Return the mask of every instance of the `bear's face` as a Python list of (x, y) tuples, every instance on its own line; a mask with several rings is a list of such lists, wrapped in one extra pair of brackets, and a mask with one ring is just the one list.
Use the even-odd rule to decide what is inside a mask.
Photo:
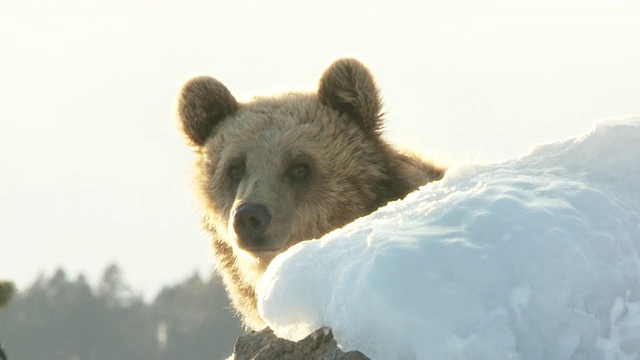
[(209, 137), (202, 148), (201, 189), (214, 219), (211, 223), (217, 233), (228, 239), (235, 250), (266, 261), (299, 241), (316, 238), (358, 217), (371, 208), (358, 185), (376, 177), (374, 166), (362, 168), (361, 161), (377, 161), (379, 156), (375, 148), (375, 141), (362, 129), (349, 125), (349, 119), (338, 111), (323, 105), (316, 97), (305, 95), (284, 95), (278, 98), (256, 99), (226, 118), (214, 135)]
[(323, 74), (317, 94), (284, 94), (276, 97), (258, 98), (240, 105), (224, 85), (210, 77), (196, 78), (184, 86), (180, 101), (179, 110), (184, 130), (200, 154), (197, 168), (200, 188), (207, 212), (204, 224), (224, 242), (217, 251), (224, 251), (226, 244), (235, 253), (267, 265), (274, 256), (300, 241), (316, 238), (378, 208), (376, 179), (383, 177), (377, 165), (384, 161), (380, 148), (385, 146), (380, 138), (380, 103), (378, 91), (367, 69), (355, 60), (345, 59), (335, 63)]

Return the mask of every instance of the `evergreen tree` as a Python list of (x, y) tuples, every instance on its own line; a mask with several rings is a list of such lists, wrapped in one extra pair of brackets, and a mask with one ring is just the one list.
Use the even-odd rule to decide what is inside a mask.
[(14, 291), (15, 291), (15, 287), (13, 283), (5, 280), (0, 280), (0, 308), (7, 305), (13, 295)]
[[(0, 308), (1, 308), (7, 305), (13, 295), (15, 288), (14, 284), (8, 281), (4, 280), (0, 280)], [(8, 360), (2, 344), (0, 341), (0, 360)]]
[(110, 264), (105, 270), (98, 286), (98, 297), (106, 302), (107, 306), (114, 307), (121, 307), (129, 305), (129, 303), (135, 301), (133, 294), (129, 286), (125, 284), (121, 270), (116, 264)]

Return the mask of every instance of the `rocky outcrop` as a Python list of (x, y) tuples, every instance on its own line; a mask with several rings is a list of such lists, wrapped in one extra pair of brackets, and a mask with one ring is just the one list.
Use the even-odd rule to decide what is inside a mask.
[(239, 360), (269, 360), (273, 359), (290, 360), (365, 360), (370, 358), (357, 351), (351, 351), (346, 353), (339, 349), (331, 331), (329, 328), (324, 327), (315, 331), (305, 338), (297, 342), (293, 342), (276, 336), (271, 329), (267, 328), (260, 331), (254, 331), (237, 339), (234, 348), (234, 353), (230, 359)]

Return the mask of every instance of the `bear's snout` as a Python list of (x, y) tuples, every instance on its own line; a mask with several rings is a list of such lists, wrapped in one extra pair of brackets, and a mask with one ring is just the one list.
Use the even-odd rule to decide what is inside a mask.
[(265, 232), (271, 220), (271, 214), (265, 206), (253, 203), (245, 203), (240, 205), (236, 208), (233, 220), (233, 227), (237, 237), (238, 245), (247, 250), (260, 250), (266, 245), (262, 236)]

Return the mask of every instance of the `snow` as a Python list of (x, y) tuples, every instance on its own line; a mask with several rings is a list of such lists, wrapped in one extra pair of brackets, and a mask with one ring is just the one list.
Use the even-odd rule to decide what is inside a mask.
[(297, 341), (321, 326), (330, 326), (343, 350), (358, 349), (373, 359), (640, 359), (640, 118), (623, 118), (600, 123), (584, 137), (541, 146), (527, 156), (498, 164), (453, 167), (442, 181), (429, 185), (318, 240), (302, 242), (276, 258), (269, 267), (259, 287), (259, 310), (267, 323), (278, 336)]

